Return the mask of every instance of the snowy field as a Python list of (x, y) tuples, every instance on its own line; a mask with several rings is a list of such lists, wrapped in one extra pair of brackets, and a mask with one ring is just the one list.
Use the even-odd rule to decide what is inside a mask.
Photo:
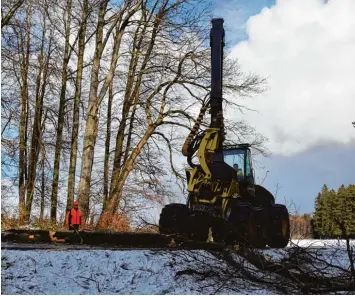
[[(272, 294), (276, 292), (251, 282), (246, 279), (241, 279), (233, 288), (221, 286), (219, 281), (210, 276), (206, 277), (201, 276), (198, 281), (188, 273), (198, 266), (207, 263), (221, 269), (228, 268), (225, 262), (207, 251), (163, 251), (141, 250), (122, 251), (102, 250), (73, 250), (69, 251), (51, 250), (11, 250), (3, 249), (1, 253), (1, 286), (2, 294), (139, 294)], [(339, 264), (347, 269), (345, 242), (304, 240), (297, 242), (303, 246), (311, 245), (324, 250), (325, 257), (329, 257), (329, 251), (334, 255), (334, 249), (340, 250), (342, 255), (337, 259)], [(264, 254), (275, 260), (282, 258), (287, 250), (263, 250)]]
[[(333, 247), (340, 248), (346, 248), (346, 241), (344, 240), (333, 240), (335, 239), (327, 240), (307, 239), (294, 239), (289, 243), (288, 247), (295, 245), (302, 247), (310, 247), (321, 248), (319, 247), (328, 248), (335, 248)], [(351, 240), (351, 244), (354, 245), (355, 241)]]
[[(191, 280), (191, 276), (185, 275), (179, 276), (179, 272), (194, 266), (195, 257), (190, 257), (188, 253), (193, 253), (198, 258), (205, 259), (209, 254), (203, 251), (175, 251), (171, 252), (163, 251), (107, 251), (103, 250), (87, 251), (51, 251), (45, 250), (37, 251), (2, 250), (2, 294), (127, 294), (212, 294), (219, 288), (213, 281), (205, 280), (197, 283)], [(261, 288), (241, 292), (263, 294), (272, 292)], [(218, 294), (229, 294), (233, 291), (221, 289)], [(221, 262), (221, 268), (225, 264)]]

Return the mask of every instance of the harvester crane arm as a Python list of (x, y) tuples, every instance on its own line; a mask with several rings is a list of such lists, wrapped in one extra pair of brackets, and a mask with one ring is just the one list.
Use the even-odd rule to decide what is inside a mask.
[(212, 28), (210, 32), (211, 61), (211, 96), (210, 105), (211, 121), (210, 128), (222, 128), (223, 126), (222, 115), (222, 105), (223, 97), (222, 99), (223, 77), (223, 53), (225, 32), (223, 26), (224, 20), (220, 18), (212, 20)]
[[(225, 33), (223, 26), (224, 20), (220, 18), (212, 19), (212, 27), (210, 31), (211, 63), (211, 91), (209, 95), (210, 97), (203, 105), (192, 129), (186, 139), (182, 149), (182, 152), (184, 156), (188, 157), (188, 162), (192, 168), (194, 166), (191, 161), (192, 156), (200, 147), (203, 138), (208, 139), (214, 143), (209, 145), (207, 144), (202, 146), (212, 149), (211, 145), (215, 148), (212, 150), (221, 151), (224, 138), (223, 114), (222, 103), (223, 99), (222, 95), (223, 81), (223, 49), (225, 45), (224, 41)], [(211, 120), (210, 127), (213, 131), (209, 129), (204, 132), (202, 136), (197, 134), (205, 113), (210, 108)], [(200, 155), (204, 155), (204, 151), (200, 151)], [(213, 133), (214, 139), (210, 138)], [(207, 138), (205, 133), (209, 134)]]
[[(188, 187), (187, 190), (201, 201), (213, 204), (217, 198), (230, 196), (234, 196), (237, 191), (236, 172), (230, 167), (224, 163), (222, 154), (224, 137), (223, 111), (222, 106), (223, 99), (222, 95), (223, 83), (223, 49), (225, 45), (224, 40), (225, 32), (223, 26), (224, 20), (219, 18), (212, 20), (212, 27), (210, 33), (211, 61), (211, 91), (208, 99), (204, 102), (194, 126), (185, 141), (182, 151), (192, 169), (187, 170)], [(208, 108), (211, 115), (211, 121), (209, 126), (205, 131), (198, 133), (201, 122)], [(199, 164), (194, 164), (191, 160), (195, 153), (198, 159)], [(206, 194), (201, 192), (208, 192)]]

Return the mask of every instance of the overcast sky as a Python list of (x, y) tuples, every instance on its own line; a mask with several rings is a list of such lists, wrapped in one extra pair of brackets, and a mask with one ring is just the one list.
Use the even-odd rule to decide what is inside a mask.
[(278, 199), (292, 200), (298, 207), (301, 213), (313, 211), (315, 196), (324, 183), (335, 189), (344, 184), (355, 183), (355, 130), (350, 123), (355, 119), (355, 0), (283, 0), (279, 1), (259, 0), (252, 1), (240, 0), (215, 0), (215, 16), (225, 18), (226, 34), (229, 54), (238, 59), (244, 71), (255, 73), (267, 78), (269, 90), (245, 103), (250, 108), (258, 111), (245, 114), (244, 118), (260, 132), (269, 138), (268, 147), (273, 156), (261, 160), (261, 168), (258, 172), (259, 180), (263, 178), (268, 170), (264, 185), (275, 194), (278, 183)]

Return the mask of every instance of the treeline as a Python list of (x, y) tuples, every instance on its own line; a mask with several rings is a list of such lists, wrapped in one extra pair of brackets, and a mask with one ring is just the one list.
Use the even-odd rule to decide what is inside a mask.
[[(178, 185), (184, 184), (182, 166), (175, 166), (173, 155), (180, 152), (184, 137), (192, 126), (204, 99), (210, 90), (210, 58), (209, 35), (212, 8), (209, 1), (193, 0), (33, 0), (29, 1), (3, 0), (2, 5), (2, 83), (1, 94), (2, 214), (10, 214), (15, 204), (21, 223), (28, 223), (32, 218), (49, 219), (54, 223), (63, 221), (65, 211), (71, 208), (74, 200), (78, 200), (85, 220), (97, 223), (99, 227), (112, 227), (115, 221), (119, 224), (123, 216), (129, 220), (139, 211), (174, 198), (178, 195)], [(229, 94), (226, 108), (235, 108), (235, 115), (242, 109), (239, 98), (248, 97), (263, 90), (264, 80), (254, 75), (244, 75), (236, 62), (225, 57), (224, 68), (225, 95)], [(248, 137), (260, 148), (264, 139), (237, 118), (226, 118), (225, 127), (230, 139), (242, 139)]]
[(314, 232), (312, 220), (312, 214), (305, 214), (301, 215), (291, 215), (290, 218), (290, 228), (291, 238), (296, 239), (300, 239), (313, 238), (313, 234)]
[(346, 187), (343, 185), (336, 191), (327, 187), (327, 185), (323, 185), (321, 191), (317, 196), (315, 200), (315, 213), (299, 215), (290, 215), (290, 224), (291, 236), (296, 239), (309, 238), (322, 238), (326, 239), (337, 238), (355, 238), (355, 185), (350, 185)]
[(327, 238), (350, 237), (355, 237), (355, 185), (346, 186), (342, 185), (337, 191), (328, 188), (325, 184), (316, 198), (315, 202), (314, 225), (314, 237)]

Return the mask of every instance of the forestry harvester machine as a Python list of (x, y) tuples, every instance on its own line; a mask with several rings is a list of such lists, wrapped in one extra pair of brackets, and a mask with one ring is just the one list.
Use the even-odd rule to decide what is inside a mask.
[[(223, 19), (212, 19), (212, 26), (210, 34), (211, 58), (211, 89), (210, 96), (207, 101), (202, 107), (200, 113), (183, 146), (182, 152), (191, 167), (186, 170), (188, 195), (187, 204), (172, 203), (165, 206), (160, 215), (159, 226), (161, 234), (180, 234), (198, 241), (206, 241), (211, 231), (214, 241), (230, 244), (238, 244), (258, 248), (262, 248), (267, 245), (273, 248), (282, 248), (287, 246), (290, 234), (289, 215), (286, 206), (279, 204), (275, 204), (275, 198), (268, 190), (261, 186), (255, 184), (254, 173), (251, 160), (250, 144), (223, 145), (225, 136), (222, 109), (222, 85), (224, 36)], [(206, 130), (199, 132), (201, 122), (207, 109), (211, 116), (210, 126)], [(195, 155), (200, 163), (195, 165), (192, 160)]]

